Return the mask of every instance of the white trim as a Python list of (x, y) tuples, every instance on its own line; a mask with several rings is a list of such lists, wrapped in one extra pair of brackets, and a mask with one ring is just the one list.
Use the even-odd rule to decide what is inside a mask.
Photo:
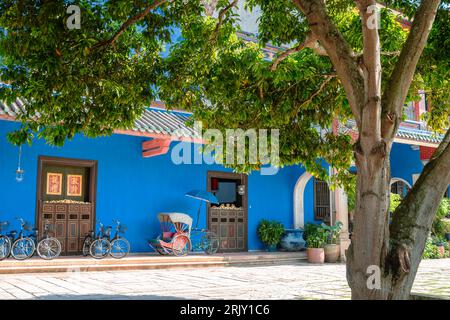
[(394, 142), (397, 143), (404, 144), (421, 146), (432, 147), (437, 148), (435, 147), (439, 146), (439, 143), (424, 142), (415, 140), (400, 138), (394, 138)]
[(297, 181), (295, 186), (293, 195), (294, 199), (294, 228), (304, 228), (304, 193), (306, 186), (308, 182), (312, 177), (311, 173), (306, 172), (301, 175)]
[(403, 182), (411, 189), (412, 187), (410, 183), (404, 179), (403, 178), (393, 177), (392, 179), (391, 177), (390, 185), (391, 185), (396, 182), (398, 181), (402, 181)]
[(413, 184), (414, 185), (418, 179), (420, 175), (420, 173), (416, 173), (418, 174), (412, 174), (412, 178)]

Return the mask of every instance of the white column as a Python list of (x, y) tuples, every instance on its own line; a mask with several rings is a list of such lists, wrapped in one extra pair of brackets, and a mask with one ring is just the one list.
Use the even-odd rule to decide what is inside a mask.
[(335, 197), (336, 213), (336, 221), (340, 221), (343, 225), (340, 234), (339, 239), (340, 251), (340, 255), (341, 261), (346, 261), (345, 252), (350, 244), (349, 233), (348, 225), (349, 227), (348, 218), (348, 202), (346, 194), (342, 188), (336, 188), (334, 193)]

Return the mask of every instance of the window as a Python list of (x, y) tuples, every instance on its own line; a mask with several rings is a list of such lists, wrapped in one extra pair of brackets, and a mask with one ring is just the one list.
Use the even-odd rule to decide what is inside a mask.
[(406, 120), (411, 120), (415, 121), (417, 119), (416, 114), (415, 106), (413, 101), (406, 103), (404, 107), (405, 117), (406, 115)]
[(399, 180), (394, 182), (391, 185), (391, 193), (398, 194), (403, 198), (405, 197), (408, 192), (410, 188), (409, 187), (404, 181)]
[(319, 220), (330, 221), (330, 191), (327, 182), (318, 179), (314, 179), (314, 219)]

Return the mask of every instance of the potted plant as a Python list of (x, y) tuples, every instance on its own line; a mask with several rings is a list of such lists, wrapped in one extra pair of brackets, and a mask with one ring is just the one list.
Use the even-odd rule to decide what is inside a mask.
[(445, 220), (444, 222), (445, 226), (444, 229), (445, 227), (445, 237), (448, 243), (449, 241), (450, 243), (450, 222), (449, 220)]
[(333, 226), (329, 226), (323, 223), (322, 224), (322, 228), (326, 231), (327, 235), (327, 243), (324, 247), (325, 258), (325, 262), (336, 263), (339, 258), (340, 254), (340, 248), (337, 242), (339, 235), (343, 225), (342, 222), (338, 221)]
[(306, 235), (307, 247), (307, 254), (308, 262), (313, 263), (324, 263), (325, 259), (324, 249), (327, 239), (327, 231), (320, 226), (316, 226), (314, 227), (309, 227)]
[(257, 232), (258, 236), (262, 243), (266, 246), (266, 250), (270, 252), (276, 251), (276, 248), (279, 243), (284, 232), (284, 226), (280, 222), (263, 219), (260, 222), (257, 228)]
[(434, 237), (433, 242), (437, 247), (439, 251), (440, 257), (440, 258), (444, 258), (445, 256), (445, 248), (446, 242), (443, 238), (439, 237)]

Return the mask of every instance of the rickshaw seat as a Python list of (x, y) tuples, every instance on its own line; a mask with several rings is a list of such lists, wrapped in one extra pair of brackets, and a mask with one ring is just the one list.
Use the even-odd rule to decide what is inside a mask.
[(172, 239), (175, 234), (175, 232), (165, 231), (167, 232), (163, 232), (163, 240), (170, 239)]

